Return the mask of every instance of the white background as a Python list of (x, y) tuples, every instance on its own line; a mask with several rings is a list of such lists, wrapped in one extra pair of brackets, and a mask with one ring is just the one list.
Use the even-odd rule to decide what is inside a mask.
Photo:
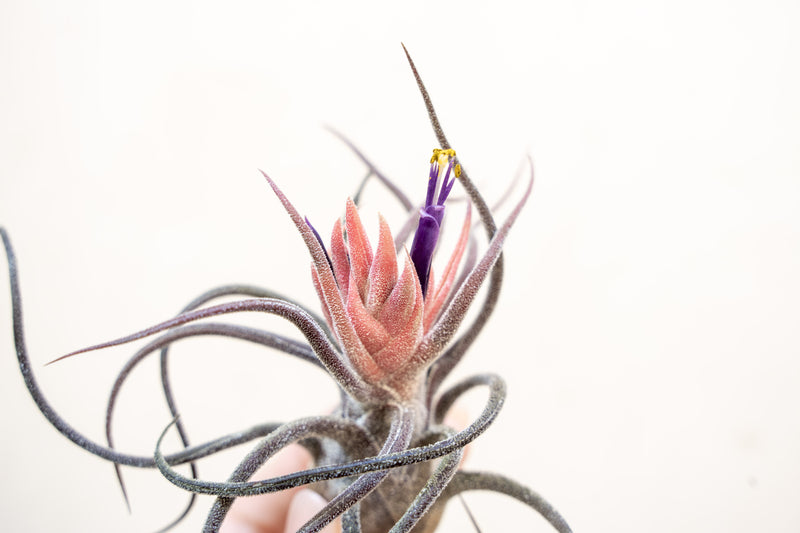
[[(507, 377), (509, 398), (497, 423), (472, 448), (470, 466), (509, 474), (550, 498), (577, 531), (753, 531), (796, 532), (800, 527), (800, 360), (800, 155), (799, 6), (794, 2), (496, 2), (494, 7), (404, 1), (389, 9), (374, 3), (166, 2), (4, 1), (0, 9), (0, 222), (11, 233), (20, 263), (29, 349), (44, 391), (65, 417), (87, 434), (101, 441), (105, 397), (130, 348), (94, 353), (46, 368), (43, 363), (75, 348), (125, 334), (168, 317), (206, 287), (238, 281), (273, 287), (315, 306), (305, 249), (256, 169), (264, 168), (325, 234), (363, 174), (363, 166), (322, 127), (326, 123), (343, 130), (414, 198), (421, 200), (433, 136), (401, 50), (403, 40), (417, 61), (450, 139), (465, 165), (490, 198), (500, 195), (526, 152), (536, 160), (535, 193), (507, 241), (507, 276), (498, 311), (458, 374), (491, 370)], [(6, 282), (0, 285), (0, 469), (0, 513), (5, 531), (152, 531), (177, 513), (185, 497), (153, 471), (126, 470), (134, 513), (128, 516), (108, 464), (78, 449), (48, 426), (27, 395), (14, 360)], [(195, 442), (264, 421), (322, 413), (336, 401), (332, 385), (319, 372), (286, 357), (231, 342), (189, 341), (172, 358), (178, 399)], [(124, 394), (115, 436), (124, 450), (150, 455), (156, 435), (169, 419), (158, 389), (156, 365), (152, 361), (135, 374)], [(534, 512), (500, 496), (471, 494), (466, 496), (484, 532), (550, 529)], [(223, 479), (244, 449), (200, 465), (205, 479)], [(384, 211), (397, 226), (399, 209), (371, 186), (365, 212)], [(456, 503), (441, 530), (467, 531), (464, 513)], [(197, 531), (211, 499), (204, 498), (182, 531)], [(249, 317), (244, 321), (277, 330), (286, 327), (265, 317)]]

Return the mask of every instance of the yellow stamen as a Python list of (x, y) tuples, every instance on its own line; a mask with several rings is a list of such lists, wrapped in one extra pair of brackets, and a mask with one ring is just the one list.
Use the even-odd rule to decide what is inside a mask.
[(448, 161), (448, 157), (455, 157), (456, 153), (454, 149), (443, 149), (437, 148), (433, 150), (433, 155), (430, 162), (432, 163), (443, 156), (445, 157), (445, 165)]
[[(433, 163), (438, 159), (439, 167), (439, 176), (446, 169), (450, 158), (455, 158), (456, 154), (455, 149), (441, 149), (437, 148), (433, 150), (433, 154), (430, 162)], [(455, 177), (458, 178), (461, 174), (461, 168), (460, 164), (455, 164), (454, 169)]]

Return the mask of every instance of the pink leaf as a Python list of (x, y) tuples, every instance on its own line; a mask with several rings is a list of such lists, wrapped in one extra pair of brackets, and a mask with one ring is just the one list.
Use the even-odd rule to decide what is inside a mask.
[(388, 225), (383, 216), (379, 215), (379, 222), (380, 230), (378, 244), (369, 275), (369, 283), (366, 306), (370, 313), (377, 314), (394, 287), (397, 281), (398, 268), (393, 238)]

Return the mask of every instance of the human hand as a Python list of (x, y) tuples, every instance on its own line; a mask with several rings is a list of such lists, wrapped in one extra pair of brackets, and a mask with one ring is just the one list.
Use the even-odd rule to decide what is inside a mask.
[[(257, 496), (236, 498), (220, 529), (220, 533), (294, 533), (326, 505), (325, 499), (313, 490), (303, 487), (297, 487), (286, 490)], [(252, 480), (266, 479), (304, 470), (313, 467), (313, 459), (306, 449), (297, 444), (292, 444), (280, 451), (252, 476)], [(445, 416), (445, 424), (460, 430), (467, 426), (468, 420), (466, 408), (457, 406)], [(320, 533), (341, 533), (341, 518), (337, 519), (323, 529)], [(462, 462), (467, 457), (465, 452)]]
[[(231, 507), (220, 529), (220, 533), (294, 533), (326, 505), (325, 499), (313, 490), (303, 487), (296, 487), (287, 490), (256, 496), (237, 498)], [(301, 445), (292, 444), (279, 452), (252, 476), (252, 480), (266, 479), (303, 470), (312, 467), (312, 457)], [(339, 518), (324, 528), (320, 533), (341, 533), (341, 522)]]

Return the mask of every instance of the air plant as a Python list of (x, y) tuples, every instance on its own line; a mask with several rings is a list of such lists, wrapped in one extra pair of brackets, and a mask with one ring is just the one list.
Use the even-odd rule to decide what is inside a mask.
[[(485, 431), (497, 416), (505, 399), (505, 384), (498, 375), (475, 375), (442, 391), (443, 383), (486, 324), (497, 303), (503, 276), (502, 245), (532, 190), (532, 172), (525, 191), (500, 227), (447, 141), (416, 67), (405, 51), (439, 144), (432, 155), (426, 199), (417, 217), (412, 202), (350, 143), (344, 140), (409, 211), (411, 222), (394, 237), (385, 220), (380, 216), (378, 244), (373, 252), (354, 201), (347, 199), (343, 220), (335, 220), (329, 246), (265, 172), (264, 177), (298, 230), (312, 258), (311, 277), (323, 310), (323, 317), (272, 291), (250, 286), (223, 286), (203, 293), (174, 318), (125, 337), (72, 352), (56, 360), (164, 333), (137, 351), (121, 371), (112, 390), (107, 411), (108, 446), (97, 444), (71, 427), (47, 402), (32, 373), (25, 345), (16, 261), (7, 233), (0, 228), (9, 264), (16, 350), (24, 382), (41, 412), (59, 432), (86, 450), (118, 466), (155, 467), (172, 483), (194, 494), (187, 508), (171, 527), (190, 511), (195, 493), (216, 495), (203, 531), (217, 532), (234, 499), (310, 484), (330, 502), (300, 530), (316, 532), (341, 515), (344, 532), (429, 532), (435, 530), (446, 502), (465, 491), (488, 490), (506, 494), (534, 508), (559, 532), (571, 531), (564, 519), (541, 496), (503, 475), (459, 469), (464, 447)], [(298, 357), (325, 370), (341, 389), (341, 404), (332, 415), (314, 416), (282, 424), (263, 424), (191, 447), (170, 387), (167, 364), (170, 345), (180, 339), (210, 335), (238, 338)], [(144, 358), (160, 350), (163, 389), (173, 418), (159, 439), (153, 457), (124, 454), (113, 449), (109, 428), (117, 394), (132, 369)], [(447, 199), (457, 181), (466, 194), (467, 208), (458, 239), (442, 273), (435, 275), (431, 268)], [(291, 443), (299, 443), (312, 452), (314, 468), (262, 481), (249, 481), (254, 472), (274, 454)], [(199, 480), (195, 462), (214, 453), (258, 438), (262, 438), (224, 483)], [(225, 323), (195, 322), (215, 316), (242, 312), (260, 312), (277, 315), (293, 324), (305, 337), (305, 343), (267, 331)], [(461, 432), (442, 424), (445, 416), (462, 394), (476, 387), (488, 387), (490, 396), (481, 414)], [(180, 452), (164, 455), (160, 441), (174, 425), (184, 446)], [(475, 208), (490, 243), (478, 258), (471, 209)], [(488, 286), (476, 317), (467, 327), (461, 325), (485, 282)], [(213, 300), (233, 295), (248, 298), (210, 306)], [(191, 476), (183, 476), (172, 467), (190, 463)], [(409, 252), (403, 247), (415, 221), (417, 225)]]

